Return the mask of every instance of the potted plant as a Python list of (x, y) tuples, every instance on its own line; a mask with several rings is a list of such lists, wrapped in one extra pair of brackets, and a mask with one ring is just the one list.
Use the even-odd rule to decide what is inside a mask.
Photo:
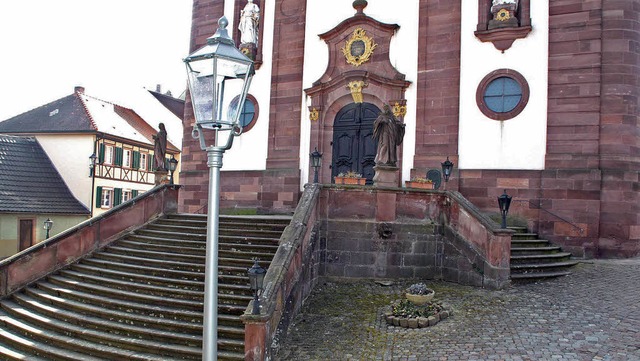
[(416, 283), (407, 288), (405, 294), (406, 298), (412, 303), (416, 305), (423, 305), (432, 300), (435, 294), (435, 291), (429, 288), (423, 283)]
[(362, 177), (362, 174), (351, 171), (343, 172), (334, 177), (335, 184), (356, 185), (365, 185), (366, 179)]
[(434, 184), (432, 180), (430, 179), (425, 178), (421, 177), (414, 177), (410, 180), (405, 182), (405, 184), (407, 188), (429, 189), (434, 189)]

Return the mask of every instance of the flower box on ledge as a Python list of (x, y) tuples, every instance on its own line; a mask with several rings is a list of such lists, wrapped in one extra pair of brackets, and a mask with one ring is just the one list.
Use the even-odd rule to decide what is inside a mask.
[(355, 178), (351, 177), (335, 176), (334, 179), (335, 184), (352, 185), (365, 185), (366, 183), (366, 178)]
[(407, 188), (426, 189), (430, 189), (430, 190), (434, 189), (434, 183), (432, 182), (417, 181), (411, 180), (413, 181), (405, 181), (405, 185)]

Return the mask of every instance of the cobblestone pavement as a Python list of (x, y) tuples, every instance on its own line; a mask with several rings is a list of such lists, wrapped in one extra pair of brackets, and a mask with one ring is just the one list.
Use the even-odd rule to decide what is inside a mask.
[(572, 275), (539, 283), (519, 284), (502, 291), (492, 291), (443, 282), (427, 281), (428, 285), (436, 291), (436, 298), (453, 307), (454, 315), (432, 327), (419, 329), (406, 329), (387, 325), (382, 314), (392, 300), (399, 299), (407, 283), (384, 286), (368, 281), (353, 283), (328, 282), (318, 285), (298, 316), (294, 320), (275, 360), (509, 360), (601, 360), (640, 361), (640, 258), (629, 260), (600, 260), (583, 262), (574, 268)]

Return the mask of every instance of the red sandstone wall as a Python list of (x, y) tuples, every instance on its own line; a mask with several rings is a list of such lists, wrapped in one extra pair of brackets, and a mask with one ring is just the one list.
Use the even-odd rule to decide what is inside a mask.
[[(640, 135), (638, 131), (638, 67), (640, 60), (637, 44), (640, 34), (637, 25), (640, 15), (637, 1), (611, 0), (595, 1), (564, 0), (550, 2), (549, 73), (549, 94), (546, 162), (544, 171), (505, 171), (467, 170), (460, 173), (460, 191), (471, 201), (485, 211), (498, 212), (496, 198), (505, 188), (514, 198), (511, 214), (519, 215), (529, 220), (529, 227), (578, 256), (597, 257), (627, 257), (640, 254), (640, 199), (638, 174)], [(537, 204), (554, 214), (537, 210)]]
[[(419, 34), (423, 34), (419, 40), (419, 48), (417, 92), (417, 111), (416, 146), (414, 164), (413, 169), (419, 169), (440, 168), (440, 162), (445, 160), (446, 156), (450, 156), (450, 160), (457, 164), (459, 109), (460, 49), (460, 41), (461, 1), (443, 1), (421, 0), (419, 18)], [(455, 179), (448, 187), (455, 188)]]
[[(276, 45), (272, 54), (262, 54), (273, 58), (271, 108), (269, 119), (269, 151), (266, 171), (238, 172), (222, 172), (220, 208), (253, 208), (261, 211), (290, 212), (295, 209), (300, 195), (299, 147), (302, 77), (304, 38), (305, 2), (298, 0), (282, 0), (276, 4), (274, 41)], [(187, 97), (185, 109), (181, 180), (183, 186), (179, 202), (181, 212), (206, 212), (208, 188), (208, 172), (206, 152), (200, 149), (199, 142), (191, 137), (194, 121), (190, 98)], [(217, 20), (223, 15), (225, 3), (221, 0), (194, 0), (191, 42), (191, 52), (206, 44), (206, 38), (212, 35), (217, 28)]]

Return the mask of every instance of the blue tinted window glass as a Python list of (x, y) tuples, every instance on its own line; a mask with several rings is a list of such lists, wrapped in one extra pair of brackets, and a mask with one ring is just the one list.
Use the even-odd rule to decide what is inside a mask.
[(513, 79), (508, 77), (500, 77), (490, 82), (485, 90), (484, 96), (483, 98), (486, 106), (492, 111), (498, 113), (503, 113), (512, 111), (519, 103), (522, 97), (522, 89), (519, 83)]
[(487, 87), (485, 91), (485, 96), (493, 96), (502, 95), (503, 93), (503, 88), (504, 78), (498, 78), (491, 82)]
[(253, 103), (248, 99), (246, 99), (244, 105), (240, 118), (240, 122), (243, 127), (245, 127), (251, 123), (255, 114), (255, 108)]
[(520, 94), (515, 96), (506, 96), (504, 97), (503, 108), (503, 112), (508, 112), (512, 110), (517, 106), (521, 99), (521, 98)]
[(504, 87), (504, 94), (507, 95), (517, 95), (521, 94), (521, 88), (519, 84), (513, 79), (509, 78), (504, 78), (504, 83), (503, 81)]

